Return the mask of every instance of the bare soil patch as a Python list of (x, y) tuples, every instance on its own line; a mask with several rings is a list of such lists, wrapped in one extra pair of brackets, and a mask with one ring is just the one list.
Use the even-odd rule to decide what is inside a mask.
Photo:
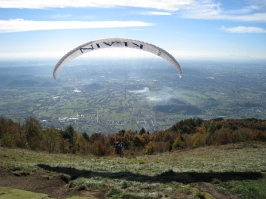
[(215, 185), (207, 182), (199, 182), (197, 186), (197, 188), (201, 190), (202, 191), (206, 192), (213, 196), (214, 198), (219, 199), (238, 199), (238, 196), (233, 195), (226, 192), (217, 188)]
[(85, 196), (96, 197), (100, 194), (102, 197), (102, 193), (100, 193), (95, 192), (91, 193), (88, 191), (83, 190), (81, 191), (74, 189), (69, 188), (67, 183), (63, 181), (62, 177), (60, 175), (52, 176), (54, 177), (49, 177), (48, 173), (36, 173), (28, 175), (15, 175), (10, 173), (2, 172), (0, 170), (0, 187), (8, 187), (13, 188), (20, 189), (33, 192), (49, 194), (48, 195), (53, 198), (63, 199), (72, 196)]

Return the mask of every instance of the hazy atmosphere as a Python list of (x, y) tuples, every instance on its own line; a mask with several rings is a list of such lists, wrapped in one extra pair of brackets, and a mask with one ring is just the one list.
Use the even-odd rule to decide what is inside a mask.
[(122, 129), (137, 130), (144, 128), (151, 132), (166, 129), (170, 127), (180, 120), (195, 117), (200, 117), (204, 119), (211, 119), (219, 117), (226, 118), (253, 118), (264, 119), (266, 115), (266, 103), (265, 62), (248, 62), (192, 61), (184, 60), (180, 61), (183, 71), (183, 77), (179, 78), (178, 73), (174, 67), (162, 59), (155, 58), (135, 59), (128, 57), (124, 59), (115, 59), (105, 58), (93, 59), (95, 53), (88, 53), (75, 59), (60, 70), (56, 80), (52, 78), (53, 64), (56, 60), (47, 61), (1, 62), (0, 75), (1, 102), (0, 106), (1, 114), (21, 122), (31, 116), (37, 118), (44, 127), (53, 127), (64, 129), (67, 124), (72, 124), (79, 132), (95, 133), (93, 132), (114, 133)]

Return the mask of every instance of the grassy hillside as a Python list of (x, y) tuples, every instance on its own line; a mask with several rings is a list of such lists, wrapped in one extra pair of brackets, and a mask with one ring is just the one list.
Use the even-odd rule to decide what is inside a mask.
[[(220, 146), (215, 146), (201, 147), (190, 150), (182, 150), (154, 155), (132, 156), (117, 157), (117, 156), (98, 157), (91, 155), (84, 156), (68, 154), (50, 154), (43, 152), (35, 152), (23, 149), (16, 149), (0, 148), (0, 187), (5, 185), (15, 177), (16, 182), (26, 180), (30, 184), (30, 177), (34, 177), (38, 180), (46, 180), (45, 184), (41, 184), (35, 189), (56, 198), (65, 198), (73, 195), (82, 195), (87, 197), (104, 198), (173, 198), (261, 198), (266, 198), (266, 178), (265, 174), (266, 170), (266, 144), (259, 142), (244, 142), (246, 143), (231, 144)], [(49, 192), (52, 188), (45, 189), (42, 187), (56, 181), (64, 184), (62, 185), (64, 194), (57, 194)], [(18, 188), (23, 186), (15, 185), (10, 182), (10, 187)], [(29, 190), (34, 190), (27, 186), (22, 189)], [(53, 183), (53, 187), (57, 186)]]

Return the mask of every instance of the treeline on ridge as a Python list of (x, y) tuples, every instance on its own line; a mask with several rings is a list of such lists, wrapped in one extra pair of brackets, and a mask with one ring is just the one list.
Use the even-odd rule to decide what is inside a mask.
[(247, 119), (225, 119), (220, 118), (209, 120), (204, 120), (200, 118), (192, 118), (179, 121), (170, 128), (163, 131), (147, 132), (143, 127), (139, 132), (135, 131), (128, 131), (122, 130), (116, 133), (105, 135), (101, 133), (93, 133), (89, 136), (86, 132), (80, 133), (75, 131), (71, 125), (66, 126), (64, 130), (60, 130), (53, 128), (43, 129), (37, 119), (31, 117), (26, 120), (24, 125), (5, 117), (0, 117), (0, 146), (12, 148), (23, 148), (40, 151), (46, 151), (52, 153), (93, 154), (99, 156), (105, 156), (114, 154), (113, 146), (116, 141), (123, 142), (123, 151), (125, 155), (131, 155), (154, 154), (173, 150), (188, 149), (212, 145), (221, 145), (249, 141), (266, 141), (266, 120), (262, 120), (253, 118)]

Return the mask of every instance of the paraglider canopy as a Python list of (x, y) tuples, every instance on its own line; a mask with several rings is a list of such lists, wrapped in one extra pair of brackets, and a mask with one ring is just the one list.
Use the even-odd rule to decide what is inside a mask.
[(163, 49), (152, 44), (146, 43), (145, 42), (136, 40), (119, 38), (108, 38), (106, 39), (102, 39), (88, 42), (77, 47), (72, 50), (65, 55), (59, 60), (54, 69), (53, 74), (54, 79), (56, 79), (56, 77), (62, 67), (75, 58), (85, 53), (106, 48), (112, 48), (116, 47), (127, 48), (132, 48), (149, 52), (161, 57), (171, 63), (177, 70), (181, 79), (182, 75), (182, 71), (180, 65), (172, 55)]

